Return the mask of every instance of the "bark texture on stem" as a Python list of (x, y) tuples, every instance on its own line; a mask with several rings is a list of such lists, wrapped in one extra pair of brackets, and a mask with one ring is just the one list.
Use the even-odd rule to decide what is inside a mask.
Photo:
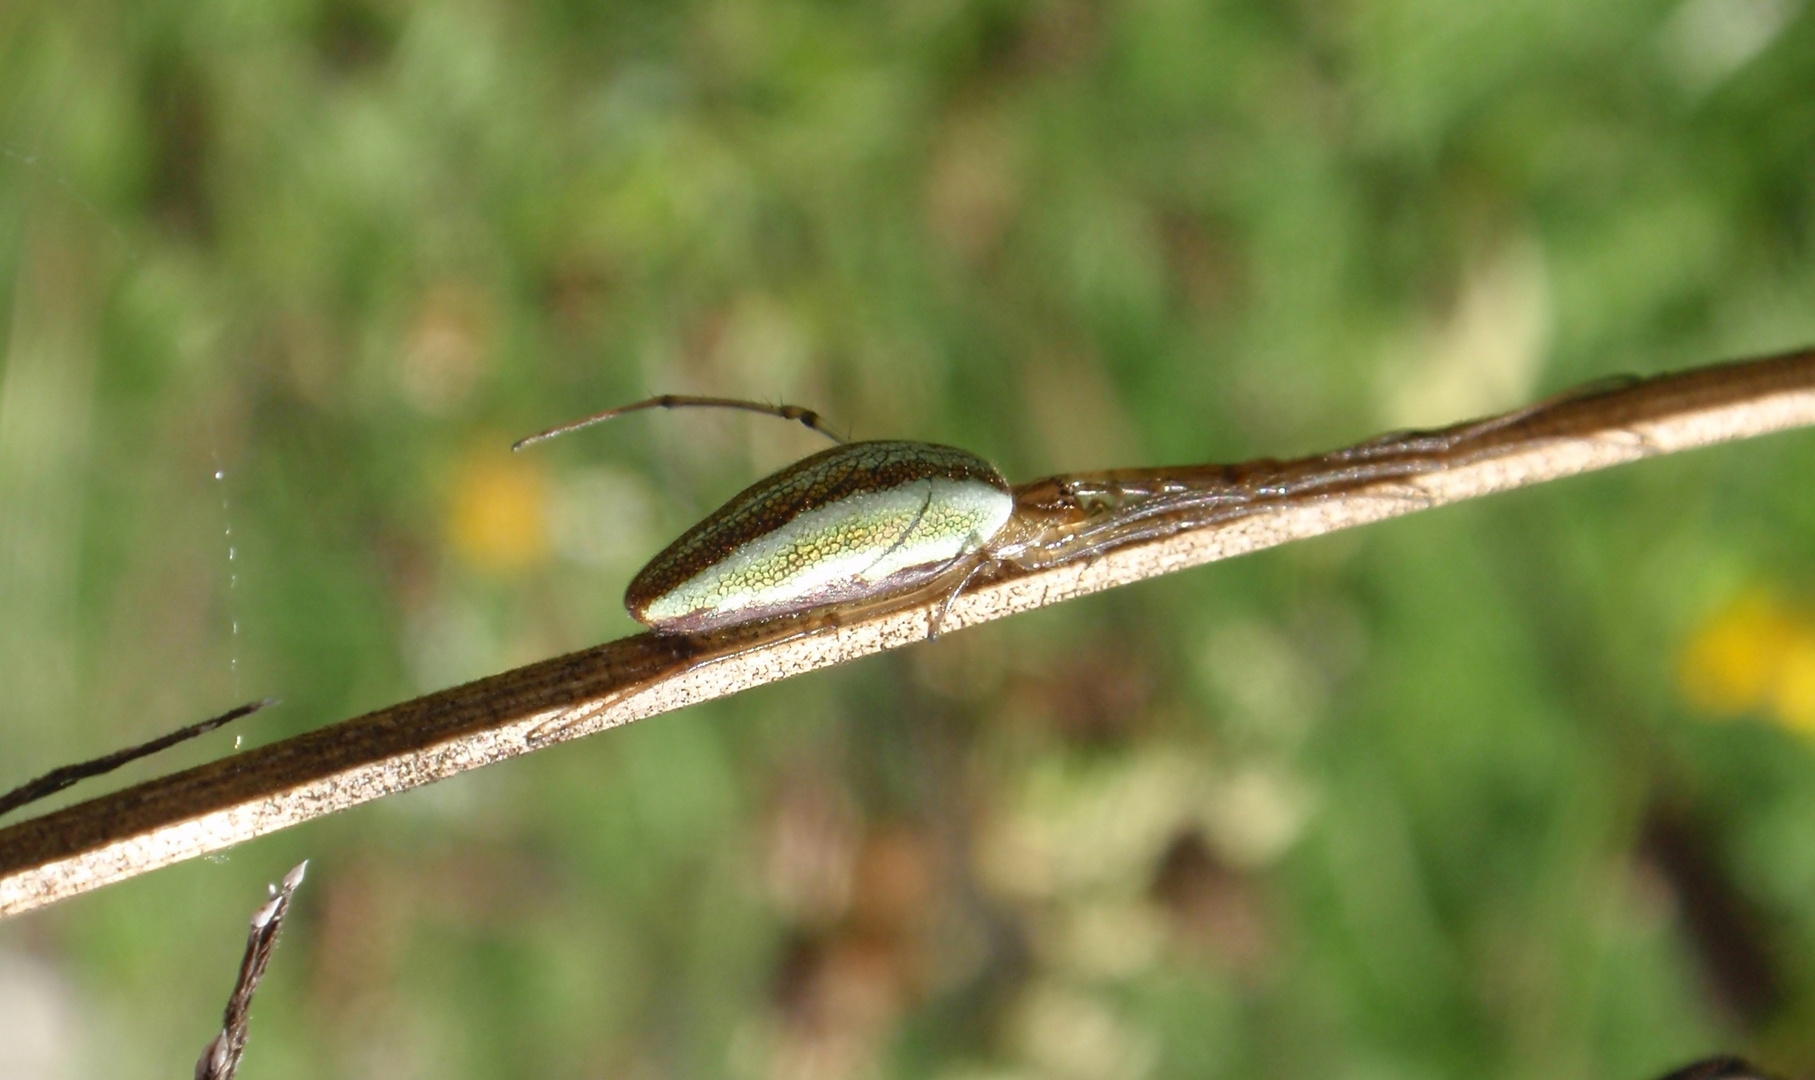
[[(145, 783), (0, 830), (0, 916), (16, 913), (476, 767), (671, 710), (924, 639), (934, 618), (945, 632), (1109, 588), (1294, 540), (1635, 460), (1815, 423), (1815, 350), (1711, 367), (1561, 397), (1488, 424), (1457, 425), (1469, 434), (1438, 451), (1410, 449), (1408, 440), (1374, 440), (1353, 450), (1291, 461), (1257, 461), (1225, 470), (1258, 494), (1246, 504), (1205, 522), (1201, 510), (1171, 523), (1156, 518), (1142, 539), (1032, 571), (1008, 571), (969, 586), (940, 617), (941, 596), (859, 617), (800, 619), (694, 637), (635, 636), (486, 678)], [(1358, 454), (1371, 464), (1351, 481), (1319, 484), (1311, 494), (1293, 493), (1293, 481)], [(1401, 474), (1380, 480), (1383, 455), (1365, 448), (1398, 443), (1412, 464)], [(1118, 478), (1202, 475), (1206, 466), (1117, 471)], [(1022, 496), (1035, 500), (1064, 485), (1063, 476), (1021, 486)]]

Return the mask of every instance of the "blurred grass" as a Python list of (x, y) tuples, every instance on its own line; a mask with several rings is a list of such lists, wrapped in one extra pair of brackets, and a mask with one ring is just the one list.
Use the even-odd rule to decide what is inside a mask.
[[(0, 784), (271, 694), (287, 702), (245, 730), (258, 742), (632, 630), (618, 595), (642, 559), (736, 488), (815, 445), (788, 425), (709, 415), (646, 417), (511, 458), (510, 438), (657, 390), (809, 403), (856, 436), (936, 438), (984, 452), (1017, 479), (1051, 470), (1311, 452), (1401, 424), (1449, 422), (1610, 373), (1655, 371), (1815, 341), (1815, 20), (1798, 0), (1221, 3), (407, 3), (397, 0), (103, 4), (0, 5)], [(260, 999), (248, 1069), (261, 1076), (1202, 1077), (1645, 1077), (1713, 1048), (1746, 1048), (1789, 1074), (1815, 1064), (1815, 774), (1807, 682), (1815, 596), (1809, 438), (1792, 434), (1438, 512), (1150, 583), (700, 708), (407, 795), (0, 925), (0, 1076), (169, 1076), (200, 1052), (229, 986), (248, 889), (308, 855), (312, 876)], [(226, 753), (225, 734), (178, 760)]]

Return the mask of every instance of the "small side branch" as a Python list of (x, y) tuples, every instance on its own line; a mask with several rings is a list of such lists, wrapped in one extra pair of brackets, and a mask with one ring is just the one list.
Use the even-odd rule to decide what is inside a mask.
[(289, 871), (279, 887), (273, 887), (271, 898), (255, 911), (251, 919), (247, 944), (234, 987), (224, 1011), (222, 1028), (206, 1047), (196, 1063), (195, 1080), (231, 1080), (237, 1073), (249, 1036), (249, 1016), (252, 999), (269, 963), (293, 895), (304, 879), (307, 866), (306, 860)]
[(207, 733), (278, 703), (276, 699), (268, 698), (239, 706), (215, 717), (187, 726), (140, 744), (87, 761), (58, 768), (0, 795), (0, 816), (61, 791), (85, 779), (106, 774), (127, 764)]
[[(1158, 491), (1220, 475), (1250, 494), (1236, 506), (1206, 515), (1201, 502), (1142, 518), (1139, 526), (1036, 569), (1010, 569), (968, 588), (941, 613), (945, 596), (924, 597), (889, 610), (835, 618), (805, 617), (697, 636), (635, 636), (442, 691), (0, 829), (0, 916), (22, 912), (119, 880), (471, 769), (660, 713), (925, 639), (936, 622), (944, 632), (1278, 544), (1654, 456), (1815, 424), (1815, 350), (1576, 392), (1500, 417), (1435, 432), (1377, 438), (1343, 451), (1304, 459), (1114, 472), (1036, 481), (1017, 490), (1023, 504), (1038, 504), (1042, 492), (1081, 489), (1102, 481)], [(1332, 480), (1332, 464), (1354, 468)]]

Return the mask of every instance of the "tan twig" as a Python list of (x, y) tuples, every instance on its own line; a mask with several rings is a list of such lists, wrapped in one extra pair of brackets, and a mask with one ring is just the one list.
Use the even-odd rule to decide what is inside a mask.
[[(859, 618), (798, 620), (695, 637), (635, 636), (437, 693), (0, 829), (0, 915), (16, 913), (365, 802), (562, 741), (926, 638), (944, 598), (936, 596)], [(1563, 397), (1488, 423), (1462, 425), (1431, 437), (1372, 440), (1346, 452), (1287, 462), (1254, 462), (1221, 471), (1257, 497), (1204, 521), (1201, 507), (1175, 522), (1151, 518), (1131, 543), (1086, 552), (1035, 571), (1007, 571), (967, 588), (942, 617), (948, 631), (1123, 584), (1309, 536), (1639, 459), (1815, 423), (1815, 350), (1791, 355), (1707, 368)], [(1160, 488), (1168, 475), (1205, 475), (1202, 467), (1120, 471), (1117, 480), (1145, 477)], [(1348, 481), (1299, 486), (1306, 475), (1328, 476), (1332, 462), (1360, 462)], [(1064, 483), (1062, 478), (1023, 485), (1021, 496), (1035, 503)]]
[(307, 866), (307, 860), (289, 871), (279, 887), (272, 888), (270, 899), (256, 910), (251, 918), (246, 949), (231, 993), (223, 1014), (223, 1027), (202, 1051), (194, 1072), (195, 1080), (232, 1080), (237, 1073), (249, 1036), (249, 1015), (252, 999), (269, 963), (293, 894), (303, 881)]

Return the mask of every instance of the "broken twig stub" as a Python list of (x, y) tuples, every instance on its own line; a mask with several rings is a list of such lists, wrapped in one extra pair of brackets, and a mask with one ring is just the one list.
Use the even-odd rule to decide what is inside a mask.
[(222, 1028), (206, 1046), (197, 1062), (194, 1074), (196, 1080), (231, 1080), (236, 1075), (248, 1041), (251, 1002), (270, 961), (293, 895), (304, 879), (308, 865), (306, 859), (287, 873), (280, 886), (271, 887), (270, 897), (251, 917), (246, 949), (224, 1012)]

